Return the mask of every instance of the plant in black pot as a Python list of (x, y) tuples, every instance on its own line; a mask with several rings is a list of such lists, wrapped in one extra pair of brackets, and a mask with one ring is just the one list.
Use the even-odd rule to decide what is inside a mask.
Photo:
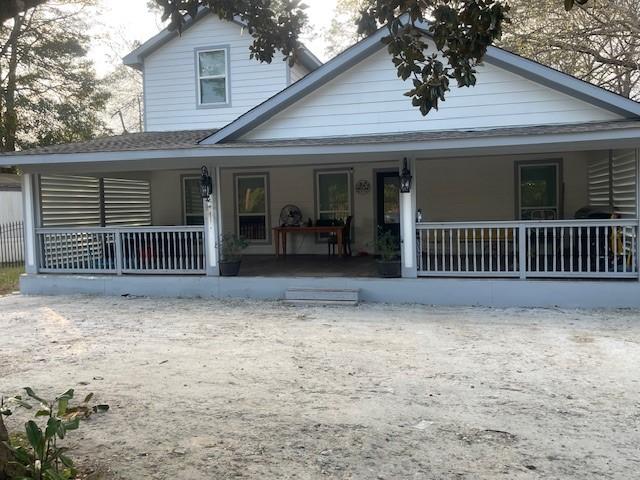
[(392, 231), (379, 228), (375, 243), (376, 251), (378, 256), (377, 265), (379, 277), (387, 278), (396, 278), (401, 276), (401, 264), (399, 252), (399, 239)]
[(220, 251), (220, 274), (223, 276), (237, 276), (239, 272), (242, 258), (242, 254), (249, 244), (247, 240), (234, 234), (224, 234), (220, 237), (218, 246)]

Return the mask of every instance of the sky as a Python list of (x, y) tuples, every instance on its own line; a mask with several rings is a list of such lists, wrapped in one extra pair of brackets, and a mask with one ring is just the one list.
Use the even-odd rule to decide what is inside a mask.
[[(147, 8), (147, 0), (99, 0), (98, 13), (91, 32), (93, 40), (89, 55), (95, 62), (98, 75), (102, 76), (112, 70), (118, 63), (121, 57), (127, 54), (130, 50), (129, 46), (136, 41), (143, 42), (160, 31), (163, 27), (159, 17), (156, 13), (149, 12)], [(325, 43), (320, 32), (329, 25), (334, 11), (336, 0), (305, 0), (304, 2), (308, 7), (308, 11), (311, 34), (305, 35), (302, 40), (320, 59), (325, 60)]]

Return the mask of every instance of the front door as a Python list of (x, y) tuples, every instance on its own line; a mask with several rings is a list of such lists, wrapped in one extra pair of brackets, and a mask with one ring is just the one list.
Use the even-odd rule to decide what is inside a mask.
[(378, 172), (376, 180), (377, 197), (377, 205), (376, 205), (378, 229), (384, 232), (391, 231), (399, 240), (400, 236), (400, 179), (397, 171), (391, 172)]

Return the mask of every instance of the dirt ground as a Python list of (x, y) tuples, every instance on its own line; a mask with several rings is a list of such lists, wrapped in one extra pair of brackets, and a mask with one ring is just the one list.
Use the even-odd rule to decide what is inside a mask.
[[(636, 311), (579, 311), (540, 309), (433, 308), (418, 306), (363, 305), (351, 308), (293, 307), (270, 302), (71, 297), (25, 297), (14, 295), (0, 298), (0, 393), (11, 394), (28, 385), (50, 395), (74, 386), (79, 394), (94, 391), (98, 401), (111, 404), (110, 412), (92, 418), (70, 439), (82, 464), (109, 468), (111, 479), (225, 479), (230, 478), (319, 479), (631, 479), (640, 477), (640, 313)], [(23, 414), (9, 418), (8, 427), (16, 429), (24, 419)]]

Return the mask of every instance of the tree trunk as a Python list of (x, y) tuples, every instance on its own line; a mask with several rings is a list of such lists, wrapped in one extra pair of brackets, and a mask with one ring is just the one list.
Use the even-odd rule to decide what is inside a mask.
[(8, 442), (9, 440), (8, 432), (4, 424), (2, 415), (0, 415), (0, 480), (7, 480), (9, 475), (8, 470), (8, 463), (11, 458), (11, 454), (3, 442)]
[(17, 114), (15, 108), (15, 103), (17, 79), (18, 51), (18, 44), (19, 32), (22, 26), (23, 20), (23, 16), (15, 16), (14, 23), (8, 46), (9, 52), (9, 57), (7, 77), (7, 83), (4, 94), (5, 111), (3, 115), (3, 134), (4, 138), (3, 147), (3, 151), (8, 152), (15, 151), (16, 143), (17, 119)]

